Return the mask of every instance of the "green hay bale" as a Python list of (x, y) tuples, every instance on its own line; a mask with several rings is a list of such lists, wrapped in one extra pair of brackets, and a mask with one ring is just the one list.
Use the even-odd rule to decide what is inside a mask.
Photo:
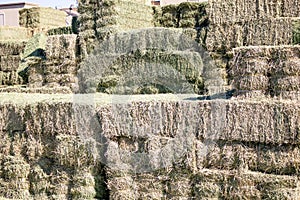
[[(103, 76), (98, 84), (98, 91), (110, 93), (118, 92), (113, 88), (117, 86), (120, 87), (122, 84), (122, 76), (126, 75), (130, 76), (130, 71), (136, 67), (140, 69), (149, 70), (149, 73), (156, 73), (155, 70), (164, 70), (162, 69), (157, 69), (149, 64), (153, 62), (154, 60), (159, 63), (170, 67), (176, 70), (185, 77), (187, 81), (194, 85), (195, 91), (203, 90), (202, 65), (202, 61), (200, 57), (195, 53), (190, 53), (184, 52), (172, 54), (166, 54), (159, 52), (151, 51), (147, 51), (140, 55), (136, 52), (131, 55), (125, 56), (121, 56), (116, 62), (111, 65), (112, 69), (106, 69), (105, 72), (106, 75)], [(171, 92), (168, 88), (164, 88), (164, 82), (161, 87), (158, 83), (152, 82), (152, 80), (149, 80), (150, 74), (149, 77), (144, 77), (145, 84), (139, 83), (142, 85), (137, 84), (136, 86), (128, 86), (133, 88), (133, 93), (139, 94), (150, 93), (150, 94)], [(174, 75), (173, 79), (177, 77)], [(149, 69), (146, 69), (148, 65)]]
[(61, 27), (48, 30), (47, 33), (48, 36), (55, 35), (71, 34), (73, 33), (72, 27), (68, 26), (64, 26), (66, 27)]
[(293, 24), (293, 44), (300, 44), (300, 22), (298, 21), (294, 21)]
[(103, 17), (99, 19), (96, 21), (97, 25), (95, 26), (99, 27), (112, 26), (118, 24), (118, 20), (117, 17), (111, 16), (107, 16), (109, 17)]
[(22, 55), (22, 59), (27, 59), (25, 58), (30, 57), (34, 56), (44, 58), (45, 55), (43, 55), (46, 46), (47, 36), (41, 33), (40, 34), (36, 34), (30, 39), (28, 41), (25, 47), (24, 51)]

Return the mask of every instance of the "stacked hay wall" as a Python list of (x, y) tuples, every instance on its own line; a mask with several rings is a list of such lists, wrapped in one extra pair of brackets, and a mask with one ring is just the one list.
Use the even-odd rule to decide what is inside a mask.
[(242, 47), (234, 49), (234, 62), (230, 71), (230, 75), (234, 85), (238, 89), (238, 93), (248, 96), (265, 96), (263, 95), (291, 99), (300, 99), (300, 91), (299, 87), (300, 83), (299, 71), (300, 61), (300, 47), (298, 46), (278, 46)]
[[(139, 96), (129, 100), (128, 97), (96, 95), (94, 101), (97, 106), (94, 110), (84, 105), (77, 104), (76, 110), (73, 110), (72, 95), (61, 95), (13, 94), (9, 96), (2, 94), (0, 125), (0, 132), (3, 143), (0, 147), (1, 188), (0, 197), (19, 199), (91, 199), (95, 198), (102, 199), (116, 199), (158, 199), (223, 198), (227, 199), (244, 198), (264, 198), (297, 199), (299, 194), (299, 176), (300, 158), (298, 130), (300, 122), (299, 111), (299, 102), (271, 101), (194, 101), (184, 100), (187, 96), (179, 96), (171, 101), (173, 95)], [(85, 125), (87, 119), (96, 120), (89, 126), (79, 126)], [(100, 164), (106, 164), (105, 168)]]
[(8, 42), (0, 41), (0, 86), (3, 86), (18, 85), (23, 83), (23, 79), (19, 75), (18, 73), (21, 60), (21, 56), (25, 47), (26, 43), (27, 42)]
[(196, 34), (190, 34), (188, 29), (153, 28), (137, 30), (128, 32), (124, 32), (112, 35), (108, 40), (103, 41), (99, 47), (95, 49), (95, 53), (82, 63), (79, 73), (80, 92), (86, 93), (98, 91), (113, 94), (169, 93), (193, 93), (202, 94), (211, 86), (220, 87), (224, 86), (226, 81), (224, 76), (224, 72), (216, 68), (209, 62), (211, 61), (204, 48), (195, 41)]
[(197, 38), (200, 43), (204, 45), (205, 43), (206, 36), (208, 24), (208, 19), (207, 10), (208, 2), (198, 3), (188, 2), (184, 2), (177, 5), (169, 5), (161, 7), (153, 7), (154, 25), (158, 27), (162, 27), (185, 28), (193, 28), (197, 30), (198, 34), (198, 38)]
[(210, 51), (217, 51), (221, 52), (228, 51), (235, 47), (254, 45), (286, 45), (293, 44), (293, 33), (295, 29), (294, 22), (299, 23), (300, 11), (299, 3), (295, 0), (288, 1), (286, 0), (274, 0), (262, 1), (264, 0), (255, 1), (251, 0), (246, 2), (241, 0), (233, 1), (213, 0), (209, 2), (209, 13), (210, 29), (207, 40), (207, 46)]
[(151, 7), (145, 5), (139, 2), (135, 2), (123, 0), (101, 0), (89, 1), (81, 1), (78, 8), (79, 13), (81, 14), (79, 18), (80, 24), (80, 32), (79, 34), (86, 44), (86, 50), (88, 54), (91, 51), (95, 45), (95, 42), (104, 40), (112, 33), (134, 29), (149, 27), (153, 27), (152, 21), (153, 17)]
[(60, 35), (48, 36), (47, 39), (45, 49), (45, 59), (37, 58), (31, 63), (29, 63), (29, 87), (43, 87), (41, 86), (50, 87), (57, 87), (66, 86), (71, 88), (75, 87), (77, 79), (76, 77), (77, 69), (77, 35), (73, 34), (67, 35)]
[(51, 8), (41, 7), (35, 7), (33, 8), (29, 8), (23, 9), (19, 11), (19, 23), (21, 27), (23, 27), (31, 29), (34, 33), (42, 32), (46, 33), (48, 29), (64, 26), (66, 25), (65, 18), (66, 20), (66, 14), (64, 11), (56, 10)]

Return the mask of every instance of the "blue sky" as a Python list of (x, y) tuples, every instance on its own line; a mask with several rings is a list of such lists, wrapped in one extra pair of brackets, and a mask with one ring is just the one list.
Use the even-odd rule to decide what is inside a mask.
[(55, 8), (56, 5), (57, 7), (58, 8), (67, 7), (67, 8), (72, 4), (76, 5), (76, 0), (0, 0), (0, 4), (5, 3), (25, 2), (31, 3), (35, 3), (41, 5), (39, 6), (47, 7), (51, 7)]

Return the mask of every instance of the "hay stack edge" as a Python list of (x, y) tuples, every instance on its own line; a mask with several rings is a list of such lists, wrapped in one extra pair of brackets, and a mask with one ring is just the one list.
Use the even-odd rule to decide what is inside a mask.
[(300, 200), (300, 89), (300, 3), (296, 0), (235, 0), (209, 0), (205, 2), (186, 2), (176, 5), (150, 7), (144, 1), (114, 0), (81, 0), (78, 7), (80, 16), (72, 21), (72, 26), (65, 27), (65, 13), (48, 8), (33, 8), (20, 10), (20, 28), (0, 27), (0, 135), (0, 199), (51, 199), (55, 200), (72, 199), (284, 199)]

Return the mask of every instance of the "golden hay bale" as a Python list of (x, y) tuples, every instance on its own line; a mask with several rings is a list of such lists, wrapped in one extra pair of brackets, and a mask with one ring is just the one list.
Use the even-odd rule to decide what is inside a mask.
[(6, 72), (17, 71), (17, 70), (19, 67), (19, 63), (21, 60), (20, 56), (16, 56), (10, 55), (12, 56), (0, 56), (0, 70), (4, 72)]
[(23, 159), (19, 157), (9, 156), (5, 156), (3, 159), (3, 169), (2, 169), (4, 177), (8, 180), (12, 180), (26, 178), (28, 177), (30, 170), (30, 165), (23, 160)]
[(235, 88), (239, 89), (240, 90), (267, 90), (269, 85), (269, 79), (267, 76), (261, 75), (254, 75), (252, 76), (246, 76), (238, 77), (234, 78), (234, 84)]
[(79, 137), (68, 135), (57, 135), (56, 138), (57, 141), (57, 145), (53, 153), (54, 158), (57, 163), (61, 165), (65, 165), (67, 167), (74, 168), (76, 169), (85, 166), (89, 165), (93, 165), (95, 163), (95, 159), (93, 154), (83, 141), (81, 141)]
[(231, 76), (239, 76), (258, 75), (267, 75), (270, 71), (271, 73), (271, 65), (269, 62), (267, 57), (260, 57), (247, 59), (243, 57), (240, 60), (238, 56), (235, 63), (233, 63), (229, 73), (230, 73)]
[(272, 77), (271, 86), (269, 87), (271, 87), (273, 91), (300, 91), (300, 76), (281, 76), (277, 77)]
[(25, 48), (26, 42), (22, 41), (0, 41), (0, 56), (4, 56), (19, 55), (23, 52), (24, 48)]
[(46, 56), (48, 60), (60, 60), (63, 62), (64, 59), (71, 59), (75, 60), (76, 58), (76, 45), (77, 35), (73, 34), (69, 34), (71, 35), (60, 35), (48, 36), (46, 44), (45, 53), (46, 51)]
[(35, 196), (39, 194), (41, 195), (46, 193), (50, 186), (49, 177), (40, 166), (36, 165), (31, 170), (29, 175), (30, 187), (30, 192), (35, 195)]
[(20, 11), (20, 25), (27, 28), (35, 28), (46, 27), (50, 28), (65, 26), (66, 23), (65, 20), (66, 15), (64, 11), (56, 10), (49, 7), (50, 8), (42, 7), (34, 7), (32, 8), (27, 8)]
[(58, 63), (60, 62), (56, 60), (50, 61), (46, 61), (43, 63), (43, 67), (44, 71), (43, 71), (45, 75), (52, 74), (76, 74), (77, 70), (77, 64), (74, 60), (70, 60), (66, 59), (62, 62), (64, 63)]
[(30, 38), (30, 34), (28, 30), (29, 29), (27, 29), (23, 27), (9, 27), (3, 26), (5, 27), (0, 27), (0, 41), (6, 41), (10, 42), (17, 41), (25, 41)]

